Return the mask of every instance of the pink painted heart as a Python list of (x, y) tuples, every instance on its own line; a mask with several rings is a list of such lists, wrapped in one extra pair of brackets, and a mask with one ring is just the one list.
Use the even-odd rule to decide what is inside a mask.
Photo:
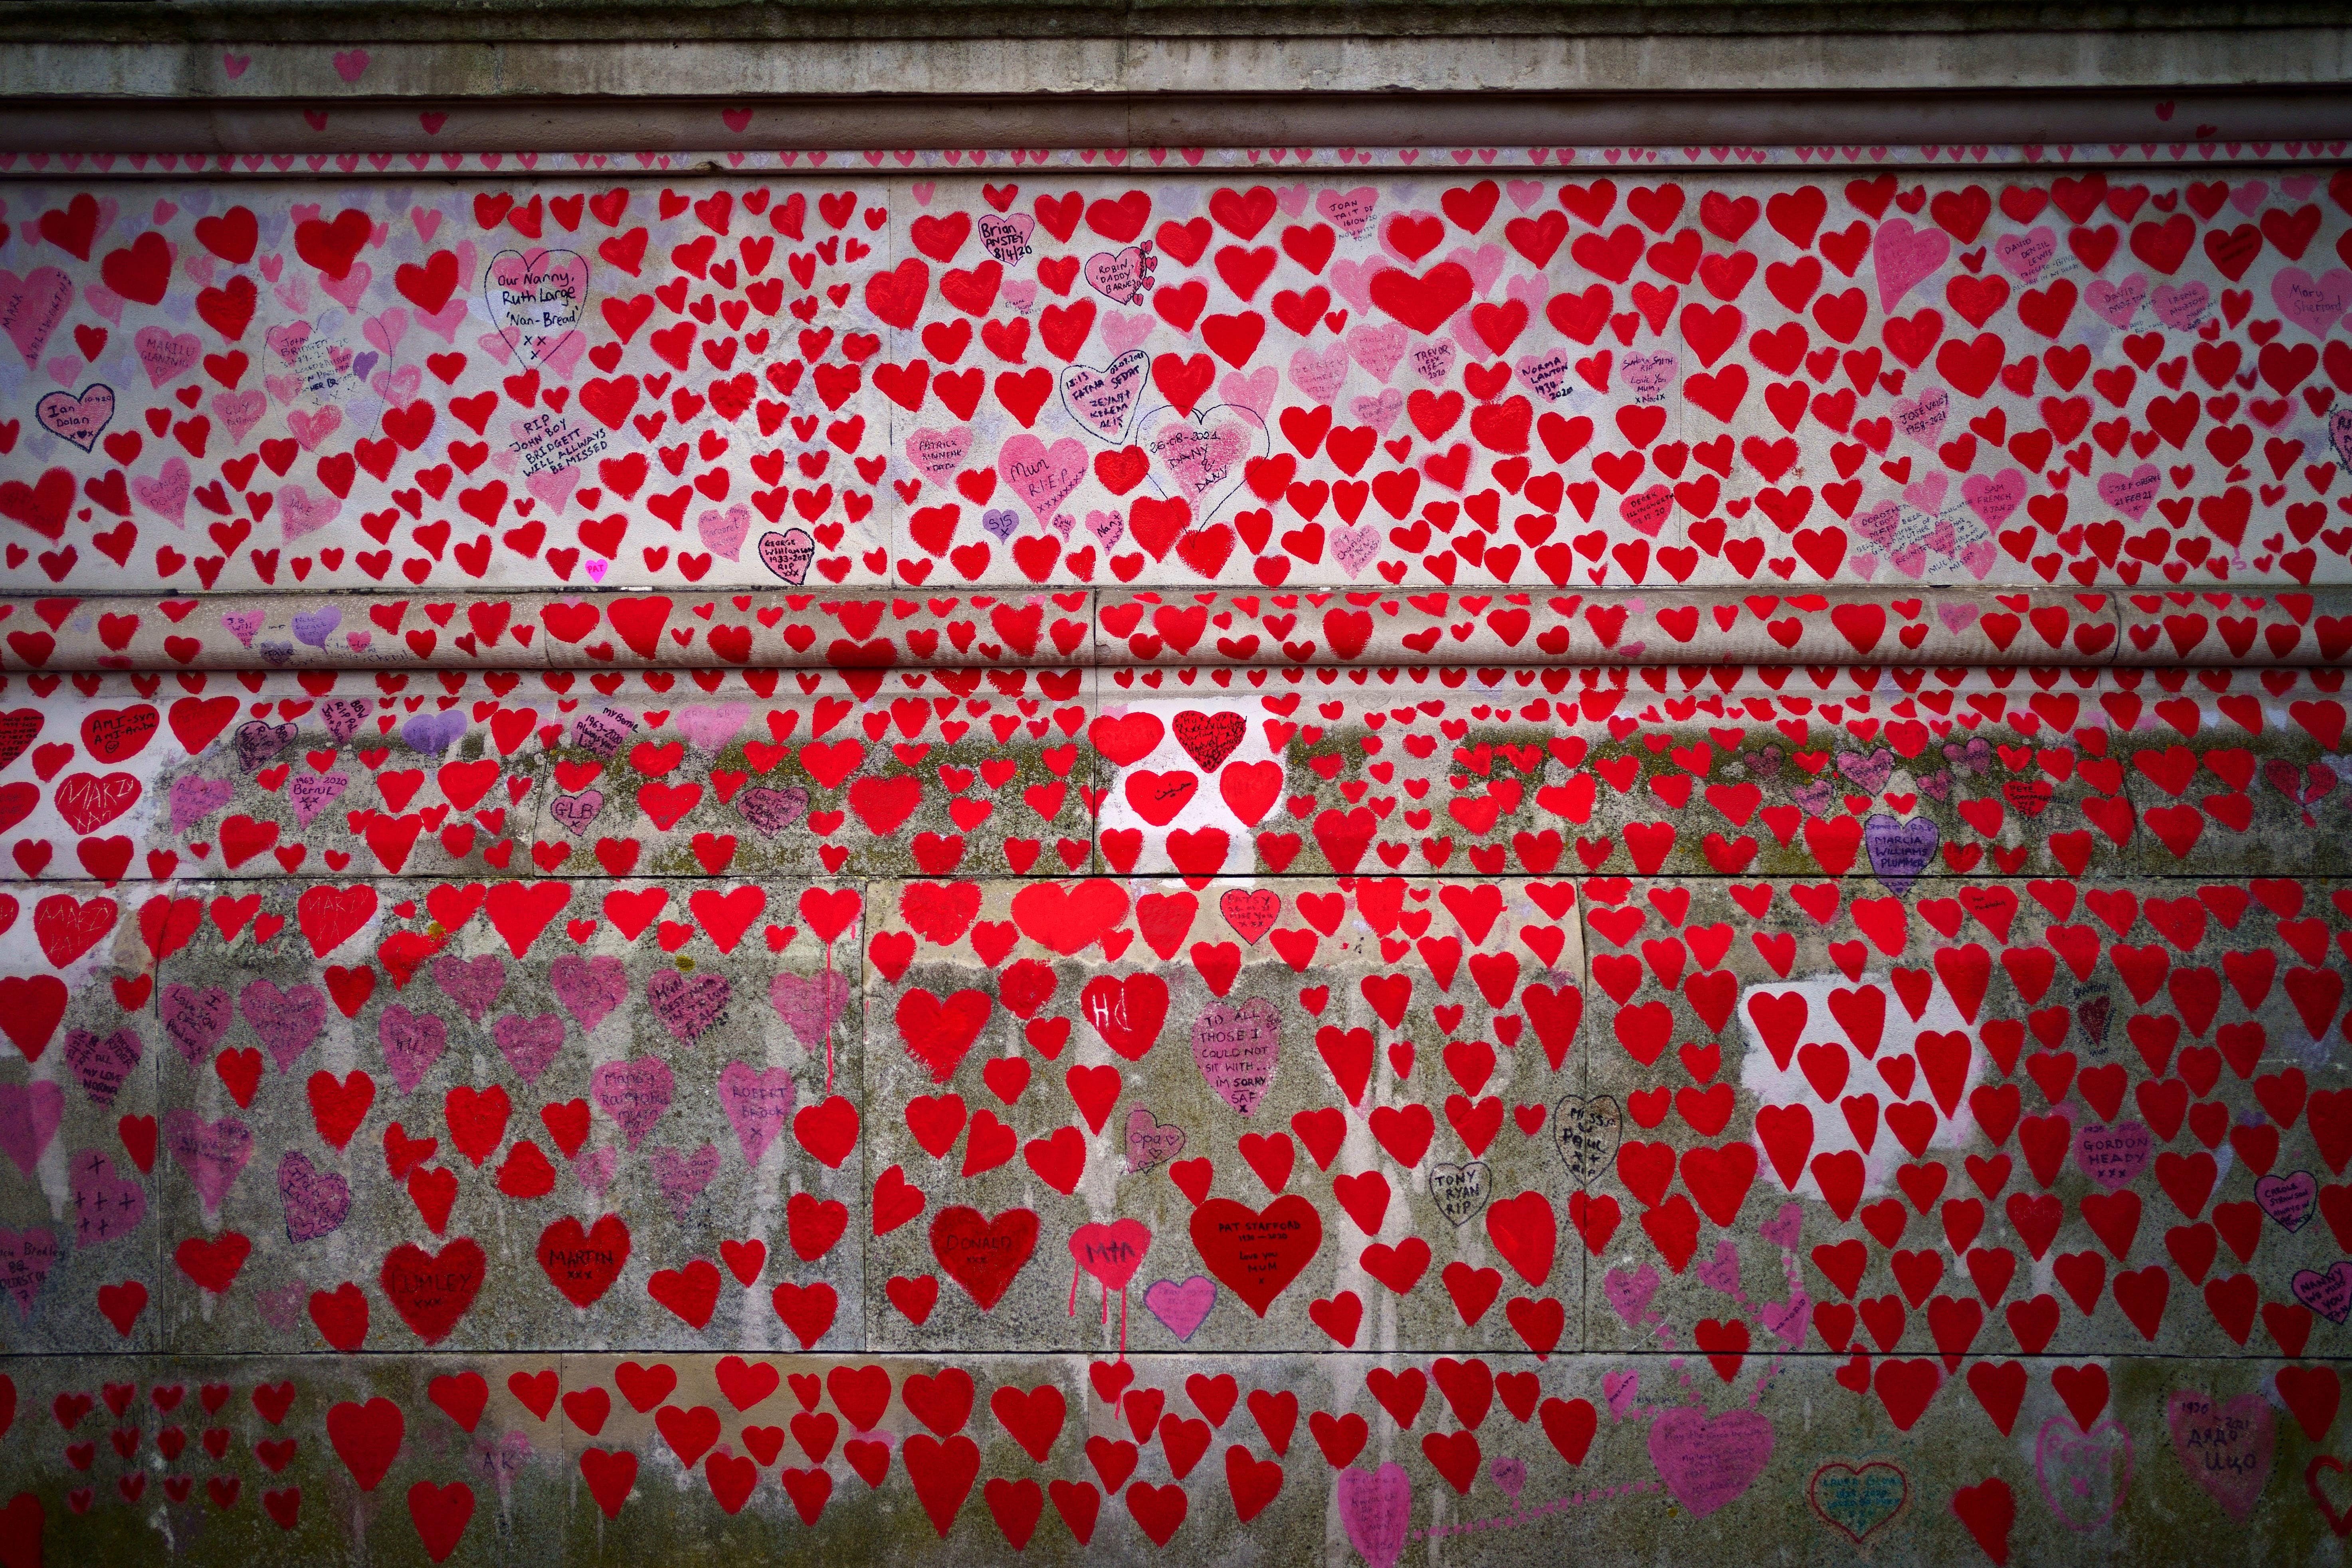
[(1247, 374), (1238, 371), (1230, 372), (1218, 383), (1218, 394), (1228, 405), (1249, 411), (1263, 420), (1278, 391), (1279, 381), (1277, 373), (1273, 365), (1264, 365)]
[(281, 1286), (260, 1289), (256, 1294), (256, 1303), (264, 1322), (281, 1333), (290, 1333), (304, 1318), (304, 1310), (310, 1293), (310, 1286), (305, 1279), (298, 1275)]
[(1349, 353), (1343, 342), (1335, 342), (1319, 352), (1308, 347), (1295, 351), (1288, 363), (1288, 378), (1291, 384), (1315, 403), (1328, 405), (1337, 397), (1349, 370)]
[(1790, 1300), (1761, 1303), (1758, 1310), (1759, 1319), (1767, 1331), (1779, 1338), (1789, 1350), (1795, 1351), (1801, 1347), (1810, 1326), (1811, 1303), (1808, 1295), (1799, 1291)]
[(1940, 511), (1948, 491), (1948, 477), (1941, 473), (1929, 473), (1906, 486), (1903, 498), (1918, 510), (1932, 518)]
[(1474, 298), (1488, 294), (1499, 278), (1506, 258), (1502, 247), (1491, 244), (1474, 247), (1458, 247), (1447, 253), (1444, 262), (1461, 268), (1470, 276)]
[[(315, 451), (320, 445), (342, 426), (341, 409), (332, 404), (312, 412), (298, 408), (289, 410), (287, 416), (288, 430), (305, 451)], [(308, 531), (310, 527), (304, 526), (300, 531)]]
[(1116, 361), (1128, 355), (1148, 341), (1158, 325), (1158, 317), (1147, 312), (1129, 314), (1117, 310), (1108, 310), (1102, 314), (1100, 330), (1105, 347)]
[(756, 1169), (763, 1154), (788, 1122), (796, 1104), (796, 1089), (789, 1068), (756, 1069), (741, 1062), (730, 1062), (719, 1076), (719, 1096), (721, 1108), (735, 1131), (747, 1164)]
[(1108, 299), (1121, 305), (1134, 304), (1151, 285), (1154, 259), (1139, 247), (1130, 246), (1116, 251), (1095, 252), (1084, 262), (1083, 274), (1087, 284)]
[[(525, 479), (526, 489), (535, 500), (553, 511), (560, 512), (569, 501), (578, 484), (582, 471), (576, 467), (567, 466), (554, 468), (541, 468), (528, 473)], [(731, 552), (727, 558), (732, 560), (737, 557)], [(736, 548), (740, 550), (740, 537), (736, 541)]]
[(22, 277), (0, 268), (0, 325), (29, 369), (36, 367), (47, 341), (72, 305), (72, 282), (60, 268), (40, 266)]
[(797, 586), (803, 582), (815, 553), (814, 538), (798, 527), (784, 531), (765, 533), (761, 539), (758, 552), (761, 562), (779, 579)]
[(564, 1033), (561, 1018), (551, 1012), (529, 1017), (514, 1015), (502, 1016), (493, 1024), (492, 1037), (502, 1056), (526, 1084), (535, 1085), (562, 1047)]
[(1281, 1043), (1281, 1020), (1272, 1004), (1263, 998), (1250, 998), (1237, 1008), (1221, 1001), (1212, 1002), (1195, 1016), (1191, 1034), (1193, 1058), (1210, 1089), (1244, 1117), (1252, 1114), (1270, 1087)]
[(257, 979), (247, 982), (239, 994), (238, 1010), (260, 1039), (281, 1074), (311, 1047), (324, 1023), (328, 1000), (319, 988), (304, 984), (283, 992), (270, 980)]
[(1664, 352), (1644, 355), (1629, 355), (1622, 362), (1622, 372), (1627, 386), (1634, 395), (1638, 402), (1653, 402), (1662, 399), (1674, 379), (1677, 367), (1675, 357)]
[(715, 509), (705, 510), (698, 519), (698, 533), (706, 549), (730, 562), (738, 560), (751, 523), (751, 513), (749, 507), (738, 502), (722, 513)]
[[(1065, 368), (1056, 380), (1063, 405), (1072, 416), (1104, 441), (1120, 442), (1146, 385), (1149, 362), (1142, 351), (1131, 348), (1118, 353), (1108, 364), (1100, 368), (1076, 362)], [(1034, 437), (1016, 437), (1035, 445)]]
[(69, 1162), (69, 1199), (74, 1216), (76, 1247), (95, 1246), (130, 1234), (142, 1222), (148, 1209), (145, 1190), (137, 1180), (119, 1174), (111, 1158), (95, 1150), (78, 1150)]
[(2127, 326), (2147, 299), (2148, 281), (2145, 274), (2133, 273), (2117, 284), (2103, 279), (2094, 279), (2084, 288), (2084, 298), (2095, 312), (2112, 325), (2118, 327)]
[(142, 507), (176, 524), (184, 525), (185, 510), (192, 490), (192, 474), (184, 459), (174, 456), (165, 461), (154, 477), (133, 475), (130, 482), (132, 496)]
[(1790, 1202), (1782, 1205), (1773, 1216), (1760, 1226), (1759, 1234), (1767, 1244), (1787, 1249), (1794, 1248), (1801, 1242), (1803, 1210), (1801, 1203)]
[(5, 1289), (17, 1305), (21, 1316), (29, 1322), (45, 1281), (59, 1258), (59, 1245), (56, 1233), (41, 1226), (29, 1226), (21, 1231), (0, 1226), (0, 1289)]
[(307, 321), (298, 321), (269, 327), (264, 334), (265, 344), (289, 367), (295, 365), (311, 333), (311, 323)]
[(582, 1184), (601, 1199), (617, 1173), (618, 1152), (610, 1145), (584, 1151), (572, 1161), (572, 1169)]
[(2100, 475), (2097, 487), (2101, 500), (2110, 508), (2137, 522), (2144, 517), (2160, 492), (2162, 474), (2154, 464), (2143, 463), (2129, 474), (2112, 472)]
[(1901, 519), (1901, 510), (1897, 503), (1890, 500), (1882, 501), (1853, 518), (1854, 526), (1861, 534), (1883, 550), (1893, 550)]
[(795, 784), (778, 787), (756, 785), (740, 791), (733, 805), (740, 815), (764, 836), (772, 838), (808, 815), (809, 798), (807, 791)]
[(1949, 412), (1950, 401), (1948, 393), (1941, 387), (1930, 387), (1915, 398), (1898, 399), (1893, 407), (1896, 426), (1906, 437), (1925, 446), (1933, 447), (1937, 443)]
[(417, 1015), (397, 1003), (386, 1007), (379, 1021), (379, 1037), (385, 1064), (404, 1092), (412, 1092), (447, 1048), (446, 1025), (436, 1015)]
[(2255, 1183), (2255, 1200), (2267, 1215), (2289, 1233), (2299, 1231), (2313, 1217), (2318, 1200), (2318, 1183), (2310, 1172), (2297, 1171), (2284, 1176), (2265, 1174)]
[[(238, 727), (236, 737), (240, 763), (251, 771), (291, 743), (295, 732), (292, 724), (271, 725), (257, 719)], [(253, 639), (267, 623), (267, 611), (257, 610), (223, 612), (219, 618), (223, 627), (248, 649), (253, 646)]]
[(302, 485), (289, 484), (280, 489), (278, 494), (278, 510), (285, 539), (290, 542), (323, 529), (335, 521), (341, 510), (341, 501), (331, 493), (322, 492), (315, 497)]
[(2335, 321), (2352, 307), (2352, 270), (2333, 268), (2315, 279), (2301, 268), (2284, 268), (2272, 279), (2271, 300), (2284, 315), (2315, 337), (2326, 338)]
[(1937, 228), (1916, 229), (1904, 218), (1893, 217), (1882, 223), (1874, 239), (1872, 252), (1881, 310), (1892, 315), (1906, 294), (1941, 268), (1950, 254), (1950, 239)]
[(354, 260), (344, 276), (339, 279), (321, 276), (317, 279), (320, 289), (349, 310), (355, 311), (360, 309), (373, 280), (373, 268), (367, 261)]
[(1412, 1490), (1409, 1476), (1402, 1467), (1391, 1461), (1370, 1472), (1351, 1468), (1340, 1472), (1333, 1495), (1344, 1532), (1370, 1568), (1392, 1568), (1405, 1552), (1412, 1512)]
[(690, 977), (670, 969), (656, 974), (647, 984), (647, 1000), (655, 1013), (674, 1037), (688, 1046), (723, 1018), (731, 993), (731, 984), (725, 975), (703, 973)]
[(1572, 361), (1563, 349), (1554, 346), (1538, 354), (1523, 356), (1515, 363), (1514, 369), (1520, 382), (1538, 395), (1554, 402), (1568, 391)]
[(565, 829), (576, 837), (583, 836), (588, 826), (601, 812), (605, 798), (602, 791), (591, 789), (573, 795), (559, 796), (550, 804), (549, 811)]
[(830, 969), (814, 977), (787, 972), (776, 975), (770, 984), (771, 1004), (804, 1049), (814, 1053), (826, 1047), (833, 1026), (846, 1011), (852, 991), (847, 975)]
[(2201, 280), (2179, 285), (2161, 284), (2157, 286), (2151, 298), (2157, 318), (2167, 326), (2177, 331), (2193, 331), (2200, 325), (2210, 305), (2210, 292)]
[(314, 818), (346, 792), (351, 781), (349, 775), (338, 771), (320, 775), (298, 775), (289, 787), (295, 805), (298, 826), (307, 828)]
[(1404, 395), (1397, 388), (1390, 387), (1372, 396), (1359, 396), (1353, 399), (1350, 407), (1356, 421), (1373, 429), (1376, 435), (1383, 435), (1403, 411), (1405, 401)]
[(1991, 477), (1971, 474), (1963, 480), (1962, 494), (1967, 506), (1990, 528), (2000, 528), (2023, 501), (2028, 486), (2025, 476), (2016, 468), (2009, 468)]
[(592, 1074), (591, 1088), (595, 1102), (620, 1128), (632, 1152), (670, 1106), (674, 1093), (674, 1078), (667, 1065), (656, 1058), (639, 1058), (601, 1064)]
[(200, 356), (202, 344), (194, 333), (173, 333), (167, 329), (152, 325), (140, 329), (132, 337), (134, 351), (149, 375), (152, 386), (160, 388), (193, 368)]
[(1993, 244), (1995, 259), (2012, 275), (2029, 283), (2037, 280), (2042, 271), (2055, 256), (2058, 243), (2054, 231), (2047, 226), (2040, 226), (2023, 233), (2003, 234)]
[(103, 1110), (111, 1106), (142, 1058), (142, 1045), (136, 1031), (121, 1027), (103, 1037), (86, 1029), (75, 1028), (68, 1032), (64, 1045), (68, 1068), (91, 1102)]
[(1769, 1462), (1774, 1447), (1774, 1428), (1769, 1419), (1757, 1411), (1734, 1408), (1710, 1419), (1703, 1411), (1681, 1405), (1658, 1415), (1652, 1424), (1647, 1443), (1651, 1458), (1669, 1491), (1696, 1518), (1705, 1518), (1742, 1496)]
[(1360, 186), (1345, 192), (1329, 189), (1319, 191), (1315, 197), (1316, 211), (1355, 239), (1360, 239), (1368, 230), (1380, 201), (1380, 192), (1373, 186)]
[(1181, 1153), (1188, 1139), (1181, 1126), (1160, 1122), (1150, 1110), (1139, 1107), (1131, 1110), (1126, 1123), (1125, 1135), (1128, 1171), (1132, 1174), (1146, 1172)]
[(501, 993), (506, 983), (505, 960), (494, 952), (469, 959), (446, 953), (436, 958), (429, 972), (439, 989), (459, 1005), (471, 1022), (478, 1023)]
[(753, 710), (744, 703), (708, 703), (690, 705), (677, 711), (675, 721), (696, 749), (716, 755), (736, 737)]
[(1350, 579), (1359, 579), (1381, 551), (1382, 536), (1377, 525), (1367, 523), (1339, 526), (1330, 532), (1330, 545), (1334, 558)]
[(167, 1111), (161, 1121), (163, 1145), (187, 1173), (208, 1217), (215, 1216), (229, 1187), (252, 1157), (255, 1138), (247, 1124), (232, 1115), (212, 1122), (182, 1107)]
[(268, 401), (262, 392), (255, 390), (240, 393), (226, 393), (215, 395), (209, 404), (214, 416), (220, 421), (233, 447), (240, 445), (267, 412)]
[(649, 1152), (649, 1163), (670, 1212), (680, 1225), (684, 1225), (693, 1204), (719, 1173), (720, 1156), (715, 1144), (705, 1142), (689, 1156), (671, 1148), (656, 1147)]
[(549, 968), (550, 984), (559, 1001), (578, 1020), (583, 1032), (591, 1032), (627, 997), (628, 984), (625, 967), (620, 959), (607, 955), (587, 958), (567, 953), (557, 957)]
[(2291, 1277), (2290, 1289), (2298, 1300), (2315, 1313), (2340, 1326), (2352, 1318), (2352, 1261), (2337, 1260), (2325, 1270), (2299, 1269)]
[(363, 326), (362, 336), (389, 359), (396, 353), (397, 346), (408, 329), (411, 318), (406, 310), (394, 307), (369, 319)]
[(1375, 382), (1386, 382), (1402, 357), (1409, 341), (1409, 333), (1401, 324), (1392, 323), (1361, 323), (1349, 331), (1346, 342), (1349, 353)]
[(2063, 1524), (2074, 1531), (2086, 1531), (2104, 1527), (2114, 1516), (2127, 1492), (2133, 1468), (2134, 1442), (2128, 1432), (2114, 1420), (2100, 1421), (2085, 1434), (2068, 1414), (2052, 1416), (2040, 1430), (2035, 1451), (2036, 1479), (2045, 1500)]
[(929, 483), (944, 487), (961, 468), (971, 446), (973, 436), (970, 426), (957, 426), (944, 432), (919, 427), (907, 440), (903, 448), (909, 462)]
[(1204, 1275), (1193, 1275), (1181, 1281), (1161, 1279), (1151, 1284), (1143, 1294), (1144, 1306), (1179, 1342), (1187, 1342), (1199, 1328), (1215, 1303), (1218, 1289), (1214, 1280)]
[(278, 1164), (278, 1184), (289, 1239), (297, 1245), (333, 1234), (348, 1217), (353, 1201), (348, 1179), (340, 1173), (319, 1173), (305, 1152), (287, 1151)]
[(2151, 1132), (2143, 1123), (2126, 1121), (2110, 1126), (2085, 1122), (2075, 1129), (2074, 1159), (2085, 1175), (2107, 1190), (2118, 1190), (2134, 1181), (2148, 1163), (2155, 1145)]
[(1025, 432), (1009, 438), (999, 450), (999, 474), (1041, 523), (1053, 513), (1087, 475), (1089, 458), (1085, 444), (1071, 437), (1059, 439), (1050, 447)]
[(1251, 410), (1220, 405), (1198, 410), (1189, 419), (1166, 407), (1148, 416), (1138, 432), (1140, 442), (1153, 460), (1155, 471), (1169, 476), (1192, 506), (1197, 519), (1205, 522), (1241, 482), (1245, 459), (1264, 454), (1268, 445), (1265, 422)]
[(976, 231), (982, 247), (1000, 263), (1009, 267), (1027, 255), (1035, 225), (1034, 217), (1026, 214), (982, 213), (977, 221)]
[(2167, 1405), (2168, 1426), (2176, 1455), (2190, 1476), (2231, 1518), (2242, 1523), (2250, 1519), (2272, 1469), (2275, 1445), (2275, 1415), (2270, 1405), (2258, 1394), (2243, 1394), (2225, 1402), (2200, 1391), (2180, 1390), (2170, 1394)]
[(1714, 1255), (1698, 1262), (1699, 1279), (1711, 1289), (1736, 1298), (1744, 1293), (1740, 1259), (1738, 1247), (1728, 1240), (1717, 1242)]
[(192, 1069), (202, 1066), (234, 1020), (228, 993), (214, 986), (199, 989), (176, 982), (164, 985), (159, 1004), (164, 1031)]
[(1604, 1292), (1611, 1304), (1629, 1328), (1639, 1327), (1660, 1285), (1660, 1278), (1653, 1266), (1645, 1264), (1631, 1274), (1621, 1268), (1612, 1268), (1604, 1279)]

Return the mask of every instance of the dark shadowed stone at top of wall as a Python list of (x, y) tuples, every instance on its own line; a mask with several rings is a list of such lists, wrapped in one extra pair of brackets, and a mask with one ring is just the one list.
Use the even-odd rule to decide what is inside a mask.
[(213, 0), (201, 4), (129, 3), (93, 7), (15, 0), (0, 13), (15, 37), (157, 42), (269, 36), (284, 41), (609, 41), (626, 38), (803, 40), (1063, 37), (1446, 37), (2145, 31), (2158, 29), (2252, 33), (2266, 28), (2340, 24), (2352, 11), (2340, 4), (2271, 4), (2219, 7), (2182, 4), (2095, 5), (2061, 8), (2028, 3), (1862, 5), (1823, 0), (1751, 0), (1722, 6), (1651, 0), (1545, 5), (1500, 0), (1292, 0), (1285, 5), (1240, 0), (1184, 0), (1110, 5), (1097, 0), (1044, 0), (1014, 6), (997, 0), (867, 0), (751, 5), (737, 0), (499, 0), (481, 5), (410, 4), (390, 6), (315, 0)]

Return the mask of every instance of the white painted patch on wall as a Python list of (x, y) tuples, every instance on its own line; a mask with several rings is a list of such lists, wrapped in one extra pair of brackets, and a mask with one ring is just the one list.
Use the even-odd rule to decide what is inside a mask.
[(1906, 992), (1888, 973), (1866, 971), (1856, 980), (1836, 973), (1746, 986), (1737, 1014), (1749, 1048), (1742, 1064), (1740, 1084), (1759, 1101), (1754, 1137), (1763, 1167), (1784, 1180), (1801, 1165), (1794, 1193), (1828, 1200), (1820, 1179), (1825, 1169), (1835, 1185), (1846, 1154), (1861, 1160), (1863, 1197), (1882, 1194), (1899, 1167), (1932, 1150), (1963, 1150), (1976, 1138), (1976, 1120), (1967, 1101), (1990, 1065), (1984, 1046), (1939, 978)]

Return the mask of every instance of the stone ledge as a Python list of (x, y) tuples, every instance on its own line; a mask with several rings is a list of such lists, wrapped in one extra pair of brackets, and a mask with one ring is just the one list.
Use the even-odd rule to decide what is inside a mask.
[(309, 40), (257, 30), (230, 39), (48, 36), (0, 20), (0, 98), (118, 97), (181, 100), (660, 98), (844, 96), (881, 100), (927, 94), (971, 100), (1026, 95), (1045, 100), (1114, 93), (1200, 96), (1431, 93), (1635, 93), (1664, 98), (1685, 92), (1920, 93), (1969, 90), (2088, 93), (2338, 87), (2349, 77), (2346, 27), (2328, 19), (2236, 30), (1760, 31), (1741, 33), (1523, 33), (1468, 30), (1444, 38), (1361, 31), (1260, 36), (1205, 31), (1124, 37), (1053, 32), (988, 40), (953, 37), (556, 39), (528, 37)]
[(906, 94), (870, 99), (838, 93), (725, 97), (572, 98), (419, 96), (332, 104), (325, 110), (290, 81), (280, 98), (150, 98), (130, 117), (116, 96), (0, 102), (0, 148), (23, 154), (393, 154), (583, 153), (661, 155), (660, 174), (736, 173), (740, 149), (857, 152), (884, 148), (1159, 149), (1203, 146), (1349, 147), (1391, 167), (1400, 150), (1572, 148), (1580, 150), (1737, 143), (1757, 147), (1883, 144), (1877, 168), (1938, 168), (1945, 148), (1991, 143), (1988, 163), (2023, 163), (2018, 145), (2071, 145), (2075, 166), (2114, 162), (2120, 143), (2135, 163), (2168, 161), (2145, 149), (2149, 134), (2189, 135), (2204, 167), (2225, 142), (2230, 163), (2252, 160), (2248, 143), (2326, 143), (2352, 134), (2352, 100), (2330, 88), (2192, 91), (2159, 87), (2095, 95), (2019, 91), (1920, 93), (1896, 100), (1874, 93), (1448, 91), (1255, 93), (1097, 91), (1060, 96)]
[[(2115, 588), (1998, 592), (1931, 586), (1755, 592), (1676, 589), (1472, 592), (1320, 588), (1273, 593), (1100, 590), (1066, 586), (926, 596), (901, 590), (750, 593), (663, 590), (379, 595), (223, 595), (164, 600), (128, 595), (0, 600), (0, 669), (56, 674), (98, 671), (705, 668), (719, 637), (740, 632), (741, 641), (716, 661), (773, 669), (887, 668), (898, 644), (950, 635), (963, 661), (1005, 668), (1503, 666), (1558, 656), (1594, 666), (1836, 665), (1863, 658), (1904, 666), (2286, 668), (2352, 665), (2352, 589), (2145, 594)], [(619, 605), (651, 616), (614, 641), (598, 616)], [(1332, 630), (1325, 611), (1364, 615), (1364, 639)], [(712, 646), (662, 637), (673, 616), (680, 628), (710, 627)], [(1306, 612), (1299, 626), (1259, 626), (1283, 606)], [(1191, 621), (1190, 633), (1170, 631), (1171, 615)], [(996, 643), (973, 642), (991, 621)], [(1212, 618), (1231, 635), (1206, 635)]]
[(1095, 0), (1052, 0), (1015, 5), (983, 0), (947, 4), (869, 0), (857, 4), (747, 5), (727, 0), (647, 5), (639, 0), (494, 0), (482, 4), (375, 4), (371, 0), (222, 0), (192, 5), (138, 2), (94, 6), (69, 0), (22, 0), (0, 6), (0, 39), (89, 42), (272, 41), (291, 42), (551, 42), (898, 39), (1399, 37), (1985, 34), (1990, 33), (2215, 32), (2335, 25), (2352, 21), (2352, 7), (2339, 3), (2205, 5), (2155, 2), (2063, 7), (2036, 3), (1870, 5), (1808, 0), (1752, 0), (1722, 7), (1662, 0), (1578, 5), (1509, 4), (1481, 0), (1353, 0), (1265, 5), (1237, 0), (1162, 0), (1108, 6)]

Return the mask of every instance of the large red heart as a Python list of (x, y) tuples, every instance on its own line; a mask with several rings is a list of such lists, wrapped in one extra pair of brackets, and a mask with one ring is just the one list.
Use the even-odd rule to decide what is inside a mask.
[(918, 987), (901, 995), (894, 1018), (908, 1053), (930, 1070), (934, 1083), (949, 1082), (991, 1015), (993, 1005), (987, 994), (972, 989), (959, 990), (943, 999)]
[(600, 1299), (616, 1279), (631, 1251), (629, 1227), (617, 1215), (602, 1215), (592, 1227), (583, 1228), (576, 1217), (567, 1215), (549, 1226), (542, 1233), (535, 1250), (538, 1261), (555, 1287), (576, 1306), (587, 1307)]
[(1230, 1199), (1213, 1197), (1194, 1209), (1190, 1224), (1192, 1238), (1207, 1268), (1263, 1319), (1273, 1301), (1295, 1280), (1318, 1252), (1324, 1239), (1321, 1214), (1304, 1196), (1286, 1193), (1259, 1211)]
[(404, 1322), (429, 1346), (445, 1339), (469, 1308), (486, 1276), (486, 1257), (478, 1241), (463, 1236), (445, 1245), (437, 1256), (408, 1242), (391, 1250), (381, 1268), (380, 1283)]
[(1046, 881), (1024, 886), (1013, 899), (1012, 914), (1024, 934), (1064, 956), (1075, 956), (1126, 919), (1129, 900), (1123, 887), (1110, 880), (1091, 880), (1066, 885)]
[(1113, 1051), (1129, 1061), (1137, 1061), (1155, 1045), (1166, 1018), (1171, 995), (1165, 981), (1154, 973), (1139, 973), (1118, 979), (1100, 975), (1089, 982), (1080, 994), (1083, 1015)]
[(933, 1222), (929, 1237), (933, 1252), (942, 1269), (969, 1293), (982, 1310), (992, 1310), (1034, 1253), (1038, 1233), (1038, 1215), (1027, 1208), (1008, 1209), (991, 1219), (967, 1205), (944, 1208)]

